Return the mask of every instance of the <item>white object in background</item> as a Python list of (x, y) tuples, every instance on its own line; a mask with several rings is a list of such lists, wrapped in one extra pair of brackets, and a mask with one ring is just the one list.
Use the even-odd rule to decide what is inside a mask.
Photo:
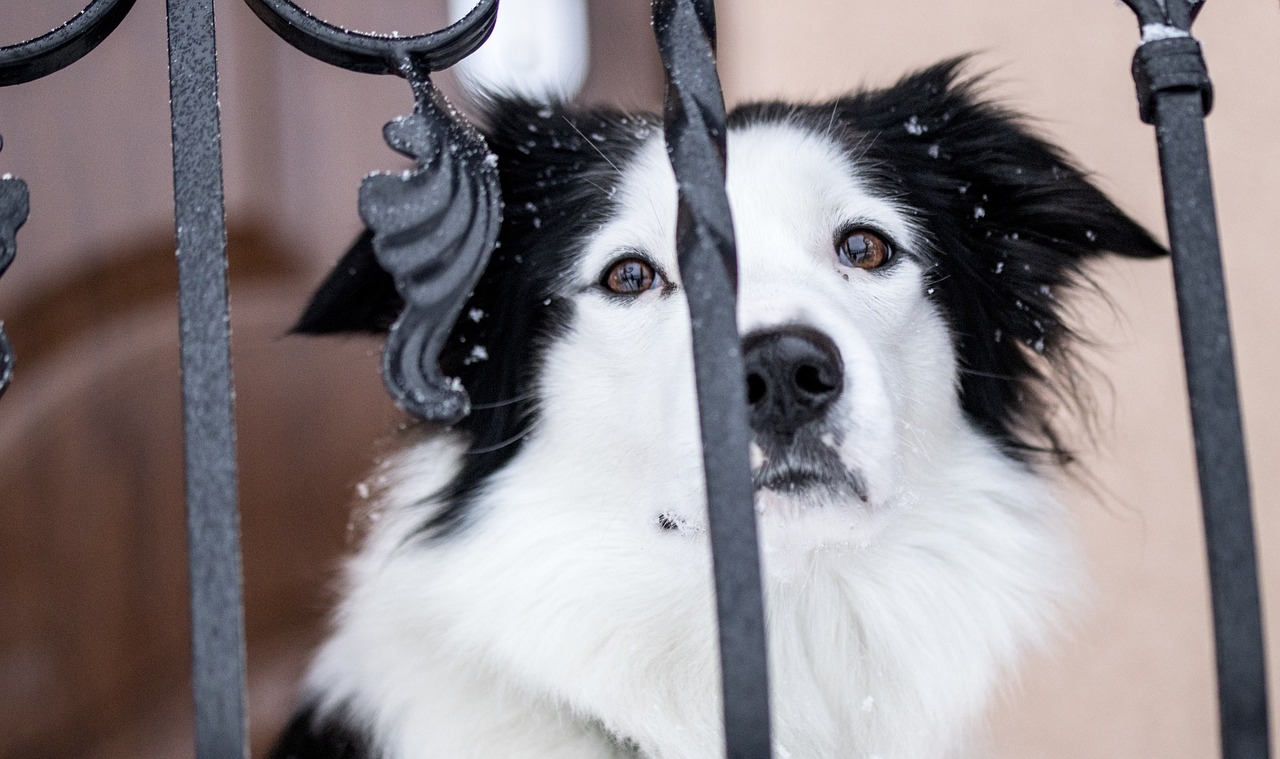
[[(571, 98), (582, 86), (587, 73), (589, 49), (586, 0), (500, 0), (496, 24), (491, 36), (479, 50), (456, 66), (461, 79), (467, 88), (526, 95), (539, 100), (550, 97)], [(450, 20), (460, 19), (475, 6), (474, 0), (449, 0)]]

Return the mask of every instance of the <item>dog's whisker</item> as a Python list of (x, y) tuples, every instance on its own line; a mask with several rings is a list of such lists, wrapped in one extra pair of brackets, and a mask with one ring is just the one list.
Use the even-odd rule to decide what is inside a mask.
[(840, 101), (838, 99), (833, 101), (830, 117), (824, 134), (824, 138), (830, 138), (832, 134), (832, 131), (836, 121), (836, 117)]
[(983, 377), (994, 379), (1010, 381), (1015, 381), (1019, 378), (1010, 375), (1006, 375), (961, 367), (957, 370), (961, 374)]
[(471, 407), (474, 410), (488, 410), (503, 407), (533, 399), (535, 397), (533, 393), (528, 393), (503, 400), (481, 403), (473, 403)]
[(571, 120), (567, 116), (561, 116), (569, 126), (589, 145), (619, 174), (622, 173), (618, 166)]
[(466, 451), (466, 455), (476, 455), (494, 452), (517, 442), (527, 436), (532, 432), (532, 426), (499, 443), (489, 446), (473, 449)]

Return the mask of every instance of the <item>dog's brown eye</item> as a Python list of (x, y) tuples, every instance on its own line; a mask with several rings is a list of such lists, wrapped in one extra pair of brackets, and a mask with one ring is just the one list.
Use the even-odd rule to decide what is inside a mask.
[(636, 295), (662, 285), (662, 278), (647, 261), (639, 258), (631, 257), (614, 262), (606, 271), (602, 283), (606, 288), (615, 293), (626, 295)]
[(841, 264), (851, 267), (870, 270), (884, 266), (892, 260), (894, 252), (890, 244), (876, 233), (865, 229), (855, 229), (845, 234), (837, 245), (837, 255)]

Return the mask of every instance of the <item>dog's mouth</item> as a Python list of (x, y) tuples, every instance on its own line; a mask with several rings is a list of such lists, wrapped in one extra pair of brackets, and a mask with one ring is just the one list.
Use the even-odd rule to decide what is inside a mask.
[(766, 490), (788, 495), (805, 495), (820, 491), (840, 495), (854, 496), (865, 503), (869, 501), (866, 484), (860, 473), (846, 466), (829, 446), (797, 441), (784, 446), (777, 446), (772, 450), (764, 449), (764, 460), (753, 472), (753, 486), (757, 491)]

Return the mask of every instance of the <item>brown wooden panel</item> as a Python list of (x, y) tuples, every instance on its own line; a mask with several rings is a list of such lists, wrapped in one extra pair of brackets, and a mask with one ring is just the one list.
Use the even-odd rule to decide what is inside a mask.
[[(0, 524), (5, 525), (0, 553), (0, 757), (71, 757), (104, 740), (118, 748), (183, 731), (187, 713), (188, 624), (175, 309), (170, 285), (126, 276), (68, 277), (69, 291), (41, 295), (40, 305), (20, 309), (12, 330), (20, 371), (0, 407)], [(285, 335), (310, 287), (268, 266), (234, 278), (232, 296), (248, 628), (251, 650), (280, 639), (312, 640), (325, 612), (334, 567), (347, 542), (347, 516), (356, 481), (368, 467), (378, 439), (393, 433), (398, 415), (380, 387), (376, 340), (318, 340)], [(132, 272), (170, 269), (170, 249), (141, 247)], [(99, 312), (39, 319), (64, 304), (96, 301), (86, 287), (115, 294), (98, 300)], [(240, 257), (271, 257), (263, 242)], [(300, 656), (287, 650), (265, 661)]]

